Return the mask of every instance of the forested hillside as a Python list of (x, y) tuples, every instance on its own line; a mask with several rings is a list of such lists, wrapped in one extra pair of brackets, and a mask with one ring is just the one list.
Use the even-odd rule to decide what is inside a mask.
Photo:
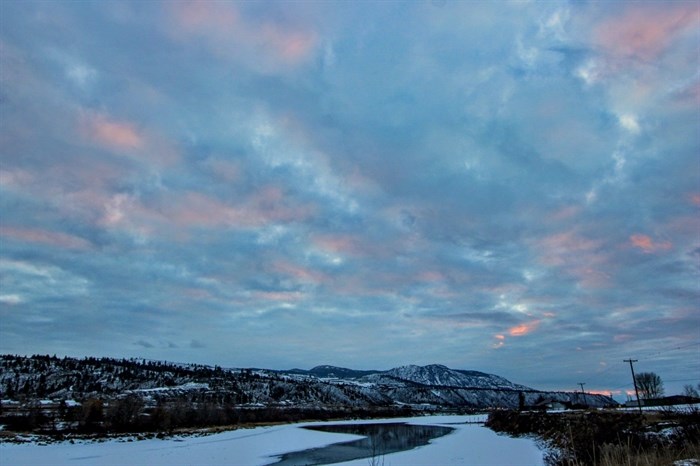
[(422, 366), (406, 366), (386, 371), (357, 371), (326, 366), (322, 369), (283, 371), (259, 369), (234, 369), (194, 364), (182, 364), (136, 359), (87, 358), (81, 359), (36, 355), (32, 357), (5, 355), (0, 357), (0, 398), (2, 402), (2, 423), (27, 428), (83, 430), (160, 430), (174, 428), (276, 420), (318, 419), (353, 416), (362, 417), (401, 415), (429, 411), (464, 411), (494, 408), (534, 407), (555, 401), (572, 406), (603, 406), (615, 404), (609, 397), (562, 392), (543, 392), (512, 383), (501, 377), (474, 371), (456, 371), (440, 365)]

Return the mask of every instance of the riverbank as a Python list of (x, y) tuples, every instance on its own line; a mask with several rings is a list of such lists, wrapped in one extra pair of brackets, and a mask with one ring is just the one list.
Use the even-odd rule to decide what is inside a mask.
[(616, 466), (622, 464), (650, 466), (670, 465), (683, 460), (700, 460), (700, 411), (696, 409), (686, 411), (662, 410), (639, 412), (633, 411), (581, 411), (539, 412), (495, 411), (490, 414), (486, 425), (495, 431), (519, 437), (539, 438), (547, 448), (545, 463), (556, 466)]

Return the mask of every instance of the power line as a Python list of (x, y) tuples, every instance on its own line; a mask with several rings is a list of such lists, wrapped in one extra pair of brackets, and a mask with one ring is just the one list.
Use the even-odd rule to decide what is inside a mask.
[[(648, 353), (639, 358), (643, 361), (647, 361), (655, 359), (657, 356), (679, 350), (681, 350), (696, 346), (700, 346), (700, 340), (697, 341), (677, 346), (667, 347), (660, 350)], [(673, 362), (663, 364), (666, 369), (671, 368), (680, 367), (689, 369), (700, 363), (696, 361), (685, 362), (681, 361), (671, 361)], [(617, 367), (614, 365), (606, 365), (606, 367), (602, 370), (595, 372), (596, 378), (599, 378)], [(630, 384), (626, 384), (615, 388), (609, 390), (616, 390), (630, 386)], [(667, 380), (667, 382), (672, 382), (677, 380)], [(629, 362), (628, 360), (624, 360), (624, 362)], [(636, 359), (634, 362), (638, 362)]]
[(651, 359), (656, 356), (678, 350), (680, 350), (700, 345), (700, 341), (695, 342), (679, 346), (676, 346), (651, 353), (649, 353), (645, 356), (641, 357), (641, 359), (646, 360)]
[(627, 383), (623, 385), (608, 390), (613, 391), (618, 390), (629, 387), (633, 384)]
[[(656, 356), (691, 347), (700, 345), (700, 340), (692, 343), (682, 345), (663, 348), (661, 350), (648, 353), (642, 355), (638, 360), (644, 361), (653, 360)], [(606, 364), (606, 367), (603, 369), (595, 372), (596, 377), (598, 378), (616, 368), (616, 366), (612, 364)], [(689, 362), (683, 363), (680, 361), (675, 361), (671, 364), (700, 364), (700, 362)], [(667, 366), (668, 364), (664, 365)]]
[[(695, 381), (700, 380), (700, 376), (699, 378), (677, 379), (667, 380), (663, 380), (664, 383), (677, 382), (682, 382)], [(608, 389), (608, 390), (612, 391), (619, 390), (631, 387), (633, 384), (628, 382), (628, 383)], [(627, 362), (626, 359), (625, 362)]]

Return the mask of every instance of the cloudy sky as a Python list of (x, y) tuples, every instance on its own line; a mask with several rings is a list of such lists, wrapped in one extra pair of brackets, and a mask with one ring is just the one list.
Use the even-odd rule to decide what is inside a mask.
[(0, 353), (139, 357), (249, 367), (287, 368), (331, 364), (366, 369), (432, 363), (491, 372), (537, 388), (623, 390), (632, 388), (626, 357), (639, 359), (637, 371), (656, 371), (671, 389), (700, 382), (700, 10), (697, 1), (633, 2), (424, 1), (398, 2), (37, 2), (5, 0), (0, 5)]

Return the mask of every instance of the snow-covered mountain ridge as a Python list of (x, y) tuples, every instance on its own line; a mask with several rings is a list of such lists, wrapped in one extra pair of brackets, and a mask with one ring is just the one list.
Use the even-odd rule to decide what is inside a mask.
[(319, 365), (309, 370), (295, 369), (284, 371), (276, 371), (281, 373), (306, 375), (322, 379), (357, 379), (364, 376), (380, 372), (381, 371), (367, 370), (357, 370), (334, 366), (328, 365)]
[(0, 400), (86, 400), (92, 398), (108, 399), (131, 395), (140, 397), (151, 404), (181, 400), (243, 406), (326, 406), (355, 408), (396, 406), (431, 407), (438, 409), (505, 407), (517, 407), (519, 403), (533, 404), (542, 399), (594, 406), (614, 404), (613, 400), (605, 396), (559, 392), (543, 392), (513, 383), (501, 377), (476, 371), (457, 371), (441, 365), (417, 366), (404, 366), (384, 371), (359, 371), (331, 366), (318, 366), (310, 370), (275, 371), (262, 369), (226, 369), (216, 366), (191, 365), (131, 359), (90, 358), (80, 359), (43, 356), (22, 356), (0, 355)]
[(340, 380), (355, 381), (363, 383), (387, 384), (398, 381), (418, 385), (437, 387), (484, 389), (521, 390), (532, 391), (533, 389), (525, 386), (513, 383), (502, 377), (477, 371), (451, 369), (441, 364), (433, 364), (425, 366), (411, 365), (402, 366), (384, 371), (374, 370), (359, 370), (327, 365), (317, 366), (309, 370), (297, 369), (276, 372), (293, 376), (299, 375), (318, 378), (324, 380)]
[(477, 371), (465, 371), (453, 370), (443, 365), (435, 364), (424, 366), (410, 365), (398, 367), (375, 375), (375, 377), (389, 376), (398, 379), (430, 386), (434, 386), (468, 388), (489, 389), (518, 390), (532, 390), (531, 388), (521, 385), (515, 384), (502, 377)]

